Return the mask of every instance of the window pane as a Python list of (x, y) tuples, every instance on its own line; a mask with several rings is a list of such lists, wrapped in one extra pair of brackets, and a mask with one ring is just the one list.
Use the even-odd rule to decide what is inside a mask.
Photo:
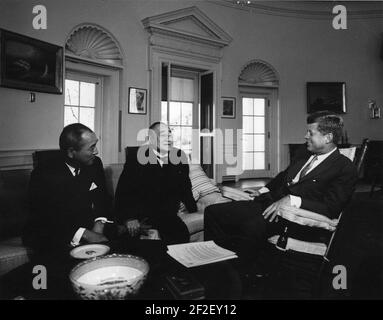
[(95, 86), (97, 86), (93, 83), (84, 82), (80, 82), (80, 105), (83, 106), (95, 107)]
[(243, 115), (253, 115), (253, 99), (249, 98), (244, 98), (242, 99), (243, 111)]
[(265, 151), (265, 135), (254, 135), (254, 150), (252, 151)]
[(194, 101), (194, 81), (191, 79), (179, 78), (175, 77), (171, 77), (170, 80), (171, 85), (171, 89), (170, 100), (183, 101), (190, 101), (188, 102)]
[(192, 128), (190, 127), (182, 127), (182, 139), (181, 144), (182, 142), (181, 149), (184, 150), (191, 149), (192, 147)]
[(265, 133), (265, 118), (263, 117), (255, 117), (253, 118), (254, 124), (254, 133)]
[(244, 116), (243, 119), (243, 133), (253, 133), (253, 117), (248, 116)]
[(181, 132), (180, 127), (171, 127), (172, 131), (173, 141), (173, 146), (180, 149), (181, 147)]
[(253, 153), (244, 153), (243, 156), (243, 170), (252, 170), (253, 168)]
[(263, 98), (255, 98), (254, 101), (254, 115), (264, 116), (265, 114), (265, 99)]
[(79, 83), (78, 81), (70, 80), (65, 80), (65, 104), (68, 105), (74, 105), (78, 106), (79, 104)]
[(95, 113), (94, 114), (95, 109), (93, 108), (80, 108), (80, 122), (85, 125), (89, 127), (90, 129), (94, 131)]
[(181, 111), (182, 118), (181, 119), (181, 124), (183, 125), (187, 125), (191, 126), (192, 124), (192, 118), (193, 104), (191, 103), (182, 103), (181, 106), (182, 110)]
[(180, 110), (181, 104), (177, 102), (170, 102), (169, 107), (169, 124), (172, 125), (180, 125), (181, 121), (181, 108)]
[(161, 121), (165, 123), (168, 123), (167, 114), (167, 101), (162, 101), (161, 104)]
[(254, 169), (257, 170), (264, 170), (265, 168), (265, 153), (263, 152), (258, 152), (254, 153)]
[(79, 119), (79, 115), (78, 114), (79, 112), (78, 107), (65, 106), (64, 115), (64, 126), (66, 126), (73, 123), (77, 123)]
[(254, 140), (253, 135), (243, 135), (243, 150), (244, 152), (251, 151), (255, 151), (253, 150), (254, 146)]

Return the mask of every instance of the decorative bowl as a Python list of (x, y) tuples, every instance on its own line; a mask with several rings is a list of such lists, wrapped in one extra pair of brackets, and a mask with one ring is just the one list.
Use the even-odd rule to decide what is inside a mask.
[(110, 247), (106, 245), (102, 244), (87, 244), (89, 245), (84, 245), (76, 247), (70, 251), (70, 255), (74, 258), (79, 259), (88, 259), (107, 254), (110, 250)]
[(100, 256), (82, 262), (76, 265), (70, 272), (69, 277), (73, 288), (78, 297), (85, 300), (120, 300), (132, 298), (137, 294), (145, 281), (149, 270), (149, 264), (142, 258), (136, 256), (120, 254), (110, 254), (112, 255)]

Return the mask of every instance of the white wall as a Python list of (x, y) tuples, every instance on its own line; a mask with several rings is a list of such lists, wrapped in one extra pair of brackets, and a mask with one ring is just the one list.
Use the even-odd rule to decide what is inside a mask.
[[(196, 5), (235, 40), (225, 50), (223, 62), (222, 96), (238, 96), (238, 76), (243, 65), (253, 59), (261, 59), (273, 65), (280, 75), (279, 95), (281, 110), (281, 120), (282, 144), (302, 142), (305, 131), (306, 105), (306, 81), (346, 81), (348, 112), (344, 117), (351, 143), (360, 143), (363, 137), (374, 139), (383, 139), (382, 120), (368, 120), (367, 99), (376, 99), (379, 105), (383, 105), (383, 61), (379, 57), (382, 40), (382, 18), (348, 20), (348, 30), (337, 31), (332, 28), (331, 20), (317, 20), (269, 15), (228, 8), (212, 2), (200, 1), (157, 1), (135, 0), (125, 1), (77, 0), (57, 1), (0, 0), (0, 27), (59, 45), (64, 45), (67, 36), (73, 27), (84, 22), (95, 23), (110, 31), (119, 42), (125, 56), (124, 91), (121, 108), (126, 111), (127, 87), (149, 88), (148, 56), (148, 35), (140, 22), (143, 18), (156, 14)], [(13, 150), (55, 148), (57, 144), (58, 136), (62, 128), (64, 99), (62, 95), (36, 93), (36, 103), (29, 103), (29, 91), (0, 88), (0, 151)], [(136, 145), (136, 134), (138, 130), (148, 125), (148, 116), (124, 114), (123, 145)], [(44, 4), (48, 11), (48, 30), (34, 30), (32, 26), (32, 9), (35, 4)], [(240, 120), (238, 116), (235, 120), (222, 120), (225, 127), (236, 128)]]

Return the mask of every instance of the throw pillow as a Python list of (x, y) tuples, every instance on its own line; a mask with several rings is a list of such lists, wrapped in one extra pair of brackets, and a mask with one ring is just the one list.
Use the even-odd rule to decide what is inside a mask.
[(213, 181), (207, 177), (205, 172), (203, 170), (200, 165), (189, 165), (189, 177), (191, 181), (193, 193), (193, 195), (197, 193), (199, 194), (199, 198), (203, 197), (211, 193), (216, 192), (220, 192), (219, 188), (216, 186), (215, 181), (213, 184)]
[[(216, 185), (214, 180), (208, 178), (200, 165), (189, 164), (189, 176), (191, 183), (193, 196), (196, 202), (201, 198), (209, 194), (216, 192), (220, 193), (219, 189)], [(187, 212), (185, 205), (181, 201), (180, 205), (179, 212)]]

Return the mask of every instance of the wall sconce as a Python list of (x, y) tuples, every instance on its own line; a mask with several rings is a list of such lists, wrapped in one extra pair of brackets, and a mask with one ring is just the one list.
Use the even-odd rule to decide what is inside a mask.
[(376, 101), (374, 100), (369, 100), (368, 104), (370, 112), (370, 119), (380, 119), (381, 117), (381, 109), (380, 107), (376, 105)]

